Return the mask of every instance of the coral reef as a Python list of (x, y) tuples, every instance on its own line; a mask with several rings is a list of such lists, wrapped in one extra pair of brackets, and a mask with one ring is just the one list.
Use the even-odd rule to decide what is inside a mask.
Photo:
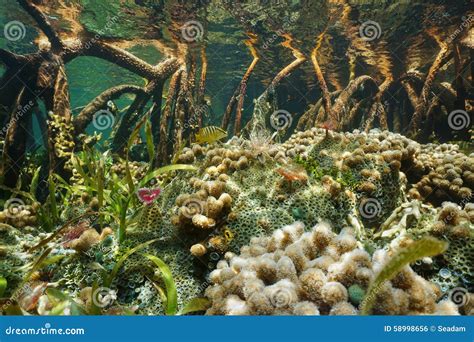
[[(77, 175), (80, 192), (71, 191), (67, 203), (75, 203), (72, 207), (63, 209), (60, 217), (64, 222), (85, 214), (94, 216), (69, 225), (45, 246), (52, 247), (49, 257), (57, 261), (40, 269), (41, 279), (52, 284), (58, 283), (76, 299), (83, 290), (102, 282), (104, 272), (111, 273), (120, 258), (126, 257), (108, 286), (116, 293), (116, 302), (123, 306), (136, 308), (139, 314), (160, 314), (165, 312), (165, 302), (156, 289), (165, 286), (141, 253), (157, 255), (168, 266), (176, 284), (177, 305), (180, 309), (192, 298), (208, 295), (212, 302), (208, 314), (357, 314), (370, 282), (397, 247), (428, 234), (450, 242), (448, 250), (442, 255), (417, 261), (379, 291), (373, 314), (400, 314), (457, 313), (458, 308), (448, 301), (450, 289), (461, 287), (474, 292), (470, 259), (473, 249), (473, 207), (468, 198), (436, 207), (429, 199), (412, 195), (417, 183), (430, 173), (439, 150), (427, 148), (398, 134), (380, 131), (343, 133), (314, 129), (296, 134), (283, 144), (276, 143), (263, 133), (246, 138), (233, 138), (227, 142), (203, 145), (193, 144), (176, 155), (176, 161), (193, 164), (193, 173), (171, 171), (151, 177), (145, 175), (146, 164), (115, 162), (103, 156), (105, 167), (83, 160)], [(127, 210), (131, 218), (125, 239), (121, 242), (111, 230), (117, 230), (117, 223), (100, 202), (120, 199), (127, 184), (127, 170), (131, 171), (132, 181), (138, 183), (147, 178), (153, 186), (160, 185), (160, 195), (149, 204), (136, 204)], [(8, 231), (14, 241), (31, 241), (25, 249), (8, 255), (10, 261), (4, 273), (11, 284), (18, 283), (25, 274), (12, 272), (18, 265), (30, 262), (41, 256), (40, 252), (29, 248), (38, 243), (38, 228), (25, 225), (23, 231)], [(96, 178), (107, 179), (106, 189), (101, 200), (98, 191), (90, 192), (86, 186)], [(150, 241), (140, 253), (128, 254), (137, 247)], [(259, 294), (254, 305), (249, 296), (253, 291)], [(96, 175), (83, 180), (84, 169)], [(115, 202), (118, 209), (127, 202)], [(51, 234), (42, 234), (41, 239), (50, 238)], [(122, 178), (125, 185), (115, 185)]]
[[(206, 295), (212, 300), (212, 305), (206, 314), (250, 315), (254, 314), (277, 315), (287, 314), (302, 315), (358, 315), (358, 308), (364, 293), (373, 278), (383, 267), (389, 257), (390, 252), (383, 250), (376, 250), (372, 256), (359, 246), (354, 234), (350, 228), (344, 229), (336, 235), (327, 223), (320, 223), (310, 231), (304, 233), (304, 224), (297, 222), (275, 231), (270, 237), (253, 238), (250, 245), (242, 247), (240, 255), (228, 253), (225, 260), (220, 261), (209, 277), (213, 285), (206, 290)], [(457, 309), (453, 302), (445, 301), (436, 303), (442, 293), (437, 286), (428, 282), (407, 266), (393, 281), (385, 282), (377, 294), (375, 310), (374, 314), (457, 314)]]

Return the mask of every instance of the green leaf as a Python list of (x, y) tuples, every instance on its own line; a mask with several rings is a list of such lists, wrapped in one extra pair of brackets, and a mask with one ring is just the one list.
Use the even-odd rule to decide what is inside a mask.
[(170, 165), (162, 167), (148, 174), (140, 181), (139, 186), (139, 187), (143, 187), (144, 186), (151, 180), (161, 174), (167, 173), (173, 171), (179, 170), (188, 171), (197, 171), (197, 169), (195, 166), (186, 164), (173, 164), (175, 165)]
[(130, 169), (128, 158), (125, 161), (125, 170), (126, 178), (128, 185), (129, 189), (128, 190), (130, 194), (134, 193), (135, 191), (135, 186), (133, 182), (133, 180)]
[(57, 289), (49, 287), (45, 291), (46, 294), (55, 307), (51, 310), (50, 315), (59, 315), (64, 314), (64, 310), (69, 307), (71, 315), (82, 315), (86, 314), (85, 309), (74, 301), (74, 299), (65, 293)]
[(13, 316), (23, 316), (24, 314), (21, 308), (18, 303), (14, 300), (8, 299), (1, 299), (0, 302), (0, 309), (1, 307), (0, 314), (2, 310), (6, 315)]
[(30, 186), (30, 193), (33, 198), (36, 198), (36, 194), (39, 181), (41, 166), (35, 170)]
[(46, 295), (47, 295), (49, 300), (51, 301), (53, 305), (56, 305), (64, 301), (69, 300), (69, 297), (61, 291), (55, 288), (50, 287), (45, 290)]
[(94, 282), (92, 286), (90, 302), (91, 303), (90, 305), (89, 314), (94, 315), (100, 315), (102, 314), (102, 310), (96, 303), (99, 301), (93, 300), (95, 298), (92, 298), (96, 292), (99, 286), (98, 286), (97, 282)]
[(56, 255), (49, 257), (44, 260), (41, 264), (41, 268), (54, 264), (60, 261), (64, 258), (68, 256), (66, 255)]
[(207, 298), (203, 297), (195, 297), (197, 298), (192, 298), (184, 307), (179, 313), (179, 315), (183, 315), (194, 312), (205, 311), (210, 307), (210, 302)]
[(176, 315), (177, 311), (177, 294), (176, 285), (173, 278), (172, 274), (168, 266), (159, 258), (153, 255), (145, 254), (144, 256), (150, 260), (160, 269), (161, 275), (166, 287), (166, 296), (167, 300), (166, 311), (165, 311), (167, 315)]
[(64, 301), (59, 303), (54, 306), (51, 310), (49, 314), (55, 316), (64, 315), (64, 311), (69, 305), (69, 301), (67, 300)]
[(3, 185), (0, 185), (0, 189), (9, 192), (13, 193), (16, 195), (22, 196), (22, 197), (30, 199), (32, 201), (36, 201), (34, 197), (33, 198), (29, 192), (27, 192), (15, 189), (13, 189)]
[(111, 272), (108, 278), (105, 280), (104, 285), (106, 287), (110, 287), (114, 279), (123, 263), (125, 262), (127, 258), (136, 252), (146, 247), (159, 240), (160, 239), (154, 239), (141, 244), (140, 244), (126, 252), (117, 262)]
[(157, 283), (147, 276), (146, 276), (148, 280), (152, 283), (154, 287), (157, 291), (159, 295), (161, 300), (162, 300), (163, 306), (166, 307), (167, 305), (167, 297), (165, 292), (162, 287), (157, 284)]
[(141, 128), (146, 121), (147, 115), (144, 115), (141, 119), (137, 124), (131, 134), (128, 140), (127, 145), (127, 159), (128, 157), (128, 152), (134, 143), (137, 137), (140, 132)]
[(30, 280), (31, 275), (42, 267), (43, 263), (47, 258), (53, 249), (53, 247), (49, 247), (51, 248), (47, 248), (39, 257), (35, 262), (32, 267), (30, 271), (28, 272), (23, 281), (23, 283), (25, 283)]
[(50, 176), (48, 183), (49, 187), (49, 196), (48, 196), (50, 207), (51, 215), (54, 223), (58, 219), (59, 215), (58, 214), (58, 210), (56, 198), (55, 193), (56, 195), (56, 186), (52, 176), (51, 178)]
[(4, 297), (3, 296), (6, 290), (7, 286), (8, 282), (7, 284), (7, 279), (2, 276), (0, 276), (0, 297)]
[(150, 121), (146, 121), (145, 127), (146, 141), (147, 149), (149, 157), (149, 160), (150, 168), (153, 163), (154, 156), (155, 152), (155, 147), (154, 147), (152, 130), (151, 126)]
[(103, 204), (104, 196), (104, 181), (105, 176), (104, 172), (105, 172), (104, 160), (102, 158), (99, 162), (97, 173), (97, 194), (99, 206), (99, 208), (102, 208)]
[(414, 242), (405, 248), (401, 249), (389, 260), (378, 274), (371, 284), (363, 301), (362, 302), (360, 310), (362, 315), (366, 315), (370, 314), (378, 293), (381, 289), (383, 284), (391, 280), (407, 265), (425, 257), (431, 257), (443, 253), (448, 247), (448, 243), (428, 236)]

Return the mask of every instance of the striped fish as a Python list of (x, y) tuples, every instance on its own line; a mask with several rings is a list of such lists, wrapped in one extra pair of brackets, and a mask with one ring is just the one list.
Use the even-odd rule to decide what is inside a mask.
[(209, 126), (207, 127), (201, 128), (195, 135), (195, 137), (196, 143), (200, 144), (205, 143), (211, 144), (224, 138), (227, 137), (227, 132), (219, 127), (215, 126)]

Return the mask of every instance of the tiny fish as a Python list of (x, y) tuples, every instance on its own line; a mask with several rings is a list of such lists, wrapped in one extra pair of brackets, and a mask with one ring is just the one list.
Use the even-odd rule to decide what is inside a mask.
[(159, 188), (152, 189), (148, 188), (142, 188), (137, 191), (137, 195), (139, 199), (141, 202), (147, 204), (145, 205), (149, 205), (151, 204), (157, 199), (161, 192), (161, 189)]
[(335, 130), (336, 128), (336, 126), (332, 121), (328, 120), (318, 125), (319, 128), (322, 128), (326, 130), (326, 131), (331, 130)]
[(209, 126), (207, 127), (201, 128), (195, 135), (196, 142), (200, 144), (202, 143), (206, 143), (211, 144), (226, 137), (227, 137), (227, 132), (219, 127), (215, 126)]
[(308, 180), (308, 176), (306, 170), (298, 165), (289, 165), (284, 167), (280, 167), (275, 171), (287, 180), (291, 182), (292, 181), (301, 181), (305, 182)]

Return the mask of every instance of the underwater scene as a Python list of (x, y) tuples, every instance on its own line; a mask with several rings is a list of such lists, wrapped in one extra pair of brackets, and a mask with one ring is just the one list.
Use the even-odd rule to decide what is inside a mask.
[(472, 0), (103, 0), (0, 0), (0, 312), (4, 315), (474, 315), (474, 26), (474, 8)]

